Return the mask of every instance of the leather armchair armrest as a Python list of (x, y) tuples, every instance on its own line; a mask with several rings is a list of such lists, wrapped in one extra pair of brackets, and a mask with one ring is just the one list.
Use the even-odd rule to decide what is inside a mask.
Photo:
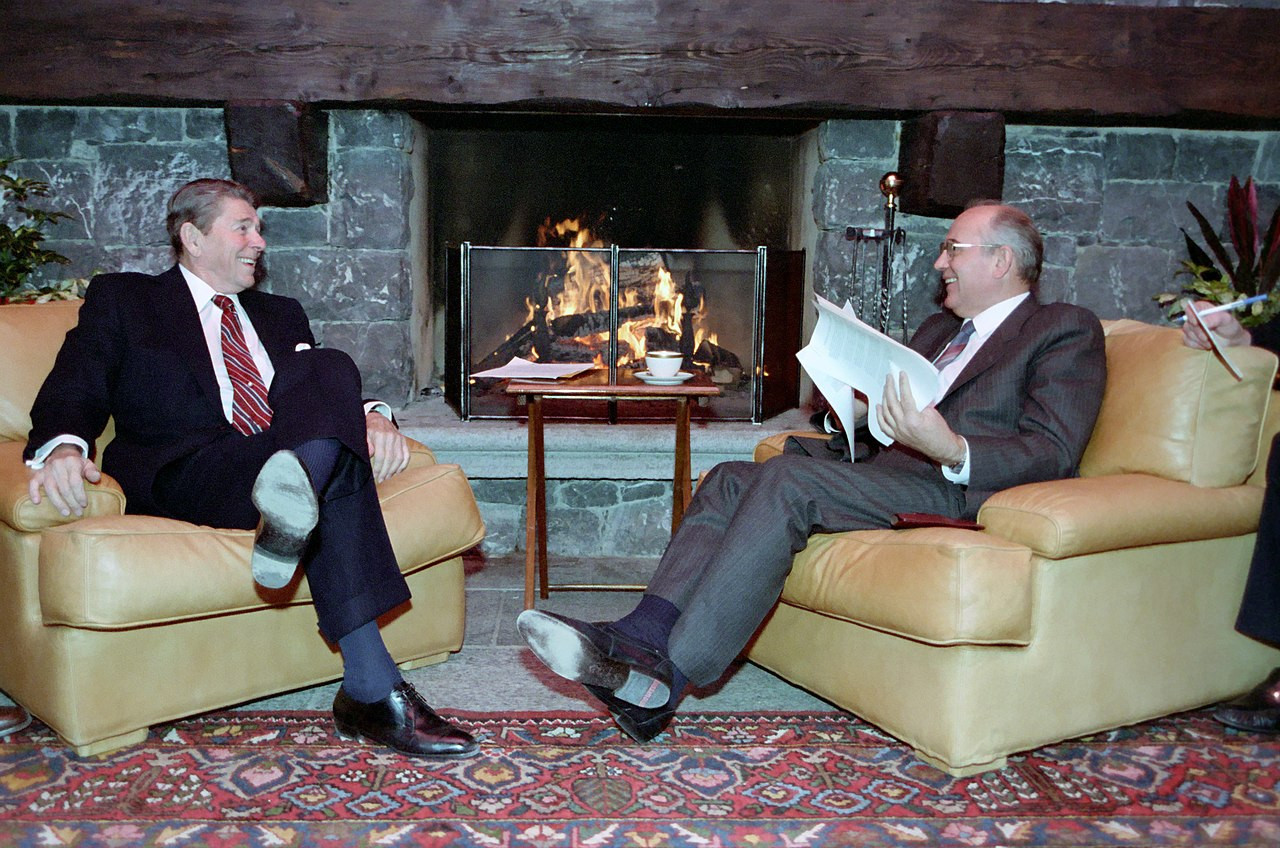
[(978, 520), (989, 533), (1026, 546), (1042, 556), (1052, 559), (1131, 547), (1229, 537), (1251, 533), (1257, 529), (1263, 495), (1261, 488), (1245, 485), (1217, 488), (1203, 487), (1146, 474), (1118, 474), (1087, 478), (1076, 478), (1023, 485), (996, 493), (980, 508)]
[(0, 520), (14, 529), (25, 532), (38, 532), (51, 527), (69, 523), (83, 517), (122, 515), (125, 509), (125, 497), (117, 481), (104, 474), (99, 484), (87, 484), (88, 505), (83, 516), (63, 516), (45, 499), (38, 505), (31, 501), (28, 491), (28, 470), (22, 460), (24, 442), (0, 442)]

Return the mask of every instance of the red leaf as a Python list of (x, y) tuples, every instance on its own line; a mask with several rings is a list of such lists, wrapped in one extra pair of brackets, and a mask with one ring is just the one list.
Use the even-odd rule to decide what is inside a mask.
[(1229, 217), (1230, 237), (1238, 258), (1237, 277), (1252, 276), (1256, 261), (1258, 245), (1257, 222), (1257, 193), (1251, 177), (1247, 179), (1243, 188), (1233, 174), (1228, 190), (1227, 197)]

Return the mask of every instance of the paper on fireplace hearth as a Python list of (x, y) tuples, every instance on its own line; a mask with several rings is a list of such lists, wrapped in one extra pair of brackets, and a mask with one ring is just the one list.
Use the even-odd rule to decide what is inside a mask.
[(883, 398), (885, 382), (890, 375), (907, 374), (914, 400), (921, 405), (935, 402), (942, 391), (938, 370), (920, 354), (858, 319), (851, 305), (847, 302), (842, 310), (820, 296), (815, 296), (818, 318), (809, 342), (796, 356), (802, 366), (826, 399), (846, 432), (852, 434), (855, 429), (854, 389), (866, 396), (870, 411), (866, 423), (872, 434), (881, 444), (892, 445), (893, 439), (883, 432), (874, 411)]
[(553, 380), (573, 376), (591, 369), (593, 363), (547, 363), (535, 362), (514, 356), (506, 365), (473, 374), (472, 377), (515, 379)]

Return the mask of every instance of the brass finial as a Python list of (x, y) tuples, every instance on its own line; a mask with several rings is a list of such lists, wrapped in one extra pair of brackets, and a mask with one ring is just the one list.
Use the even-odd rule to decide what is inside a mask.
[(879, 182), (879, 189), (886, 198), (886, 206), (892, 208), (897, 206), (898, 198), (903, 182), (902, 177), (896, 172), (890, 171), (883, 175)]

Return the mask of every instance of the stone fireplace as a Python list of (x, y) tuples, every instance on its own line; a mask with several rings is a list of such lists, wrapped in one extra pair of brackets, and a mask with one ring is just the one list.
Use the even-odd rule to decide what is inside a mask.
[[(691, 373), (703, 373), (721, 386), (723, 394), (699, 413), (711, 420), (762, 420), (798, 403), (799, 370), (792, 355), (799, 345), (806, 290), (801, 239), (794, 222), (808, 192), (801, 179), (803, 140), (815, 124), (797, 121), (619, 116), (479, 114), (421, 116), (426, 154), (426, 227), (433, 303), (444, 306), (443, 348), (438, 325), (432, 337), (436, 378), (462, 417), (518, 417), (520, 412), (492, 381), (470, 375), (508, 362), (513, 356), (534, 361), (584, 362), (625, 375), (637, 370), (647, 347), (680, 350)], [(591, 418), (605, 414), (599, 405), (577, 405), (563, 414)]]

